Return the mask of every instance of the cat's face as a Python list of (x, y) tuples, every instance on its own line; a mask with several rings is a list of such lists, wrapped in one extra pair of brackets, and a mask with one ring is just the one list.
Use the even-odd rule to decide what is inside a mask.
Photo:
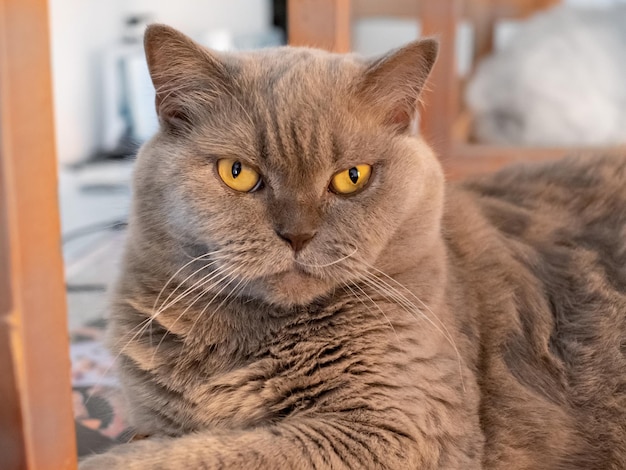
[[(138, 209), (143, 216), (163, 224), (170, 239), (163, 247), (196, 256), (211, 252), (207, 259), (217, 271), (213, 282), (215, 291), (242, 293), (283, 307), (307, 303), (357, 278), (377, 261), (401, 226), (410, 218), (417, 236), (436, 222), (441, 202), (441, 173), (432, 154), (420, 140), (409, 136), (415, 102), (428, 70), (415, 71), (412, 85), (395, 83), (385, 65), (373, 65), (357, 58), (301, 49), (282, 49), (220, 57), (201, 50), (178, 32), (155, 26), (148, 32), (146, 44), (151, 71), (157, 90), (157, 105), (163, 129), (140, 153), (137, 183)], [(405, 60), (429, 68), (435, 56), (430, 42), (407, 53), (411, 56), (391, 65), (401, 74)]]

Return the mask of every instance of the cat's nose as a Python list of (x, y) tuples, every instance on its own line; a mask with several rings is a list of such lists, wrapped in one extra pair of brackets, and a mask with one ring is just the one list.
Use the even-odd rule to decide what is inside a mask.
[(277, 231), (277, 235), (282, 239), (289, 243), (295, 252), (297, 252), (301, 250), (309, 243), (316, 233), (315, 231), (294, 233), (285, 232), (281, 232)]

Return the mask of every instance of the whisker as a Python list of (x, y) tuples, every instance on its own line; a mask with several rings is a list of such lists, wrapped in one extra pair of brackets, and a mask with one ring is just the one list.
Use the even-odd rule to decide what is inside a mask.
[[(230, 279), (211, 299), (205, 306), (201, 312), (197, 315), (194, 321), (184, 342), (180, 352), (178, 358), (177, 362), (179, 362), (182, 355), (184, 351), (187, 346), (190, 334), (196, 326), (199, 319), (204, 316), (205, 313), (208, 308), (218, 296), (236, 280), (236, 277), (233, 277), (232, 274), (227, 274), (222, 280), (226, 279), (230, 276)], [(244, 280), (241, 278), (238, 285)], [(212, 313), (215, 314), (218, 309), (217, 309)], [(224, 303), (220, 303), (220, 307)]]
[[(431, 314), (438, 322), (446, 333), (450, 339), (452, 339), (452, 335), (446, 326), (437, 316), (427, 304), (425, 303), (410, 290), (405, 286), (393, 278), (382, 271), (372, 266), (369, 267), (374, 270), (381, 275), (393, 282), (397, 285), (405, 290), (410, 295), (419, 302), (422, 306), (428, 310)], [(456, 350), (456, 346), (454, 343), (453, 345)]]
[[(164, 305), (169, 299), (178, 289), (183, 283), (179, 284), (163, 303), (156, 312), (153, 312), (150, 317), (145, 320), (151, 329), (150, 334), (150, 338), (152, 337), (152, 325), (154, 320), (165, 311), (186, 297), (194, 291), (201, 288), (207, 284), (218, 275), (215, 270), (203, 276), (169, 303)], [(194, 274), (207, 268), (214, 264), (216, 262), (212, 262), (197, 270)], [(152, 340), (150, 339), (150, 344), (152, 344)]]
[[(415, 311), (444, 337), (453, 348), (456, 356), (459, 368), (459, 373), (462, 387), (464, 392), (466, 391), (462, 370), (462, 358), (454, 340), (446, 327), (431, 309), (427, 309), (441, 325), (443, 329), (436, 324), (420, 309), (400, 292), (382, 279), (372, 275), (363, 280), (376, 290), (382, 295), (393, 301), (397, 302), (407, 313), (411, 314)], [(404, 289), (410, 293), (410, 290), (394, 279), (394, 281)], [(385, 288), (389, 290), (389, 293), (385, 292)]]
[(395, 336), (398, 341), (399, 339), (398, 335), (391, 321), (388, 316), (387, 316), (379, 305), (373, 300), (371, 296), (366, 293), (359, 285), (355, 283), (354, 286), (356, 288), (364, 295), (369, 299), (372, 304), (376, 307), (386, 320), (389, 325), (394, 333)]
[[(197, 302), (205, 295), (211, 291), (203, 288), (216, 276), (212, 276), (214, 277), (201, 285), (202, 291), (178, 316), (175, 320), (166, 330), (158, 344), (155, 349), (152, 356), (152, 361), (154, 364), (154, 359), (157, 353), (159, 348), (167, 335), (170, 331), (185, 314), (190, 310), (193, 305)], [(222, 272), (227, 270), (225, 267), (222, 271), (218, 271), (212, 274), (219, 274), (221, 277), (211, 285), (212, 288), (219, 286), (224, 280), (229, 278), (233, 269), (228, 270), (229, 272)], [(190, 331), (194, 328), (198, 318), (203, 314), (201, 313), (194, 322)], [(223, 287), (218, 293), (222, 291)]]
[[(352, 285), (359, 290), (379, 311), (385, 319), (396, 337), (399, 340), (397, 333), (390, 320), (380, 307), (361, 287), (356, 284)], [(360, 297), (350, 286), (348, 283), (343, 282), (342, 284), (348, 289), (353, 296), (363, 304), (363, 306), (367, 308), (369, 312), (373, 315), (373, 311), (371, 307), (364, 302)]]
[[(442, 335), (446, 340), (452, 343), (452, 339), (448, 337), (442, 329), (436, 324), (421, 310), (401, 293), (399, 292), (389, 284), (378, 278), (372, 277), (363, 280), (364, 282), (369, 283), (370, 286), (376, 289), (379, 293), (387, 298), (387, 299), (399, 304), (409, 313), (417, 313)], [(385, 291), (386, 288), (389, 292)]]
[(209, 252), (194, 258), (190, 261), (185, 264), (174, 273), (167, 281), (163, 286), (156, 298), (153, 306), (153, 310), (155, 310), (159, 300), (164, 291), (172, 280), (181, 272), (191, 264), (196, 261), (203, 259), (212, 255), (219, 251)]
[[(123, 339), (128, 337), (133, 331), (137, 330), (116, 355), (110, 366), (107, 367), (101, 376), (98, 383), (95, 388), (101, 382), (130, 344), (149, 327), (151, 327), (153, 320), (165, 310), (162, 309), (144, 320), (137, 325), (126, 334), (116, 344), (116, 348)], [(210, 273), (211, 278), (206, 280), (207, 276), (204, 277), (199, 281), (194, 284), (193, 289), (204, 288), (215, 277), (215, 273)], [(183, 314), (197, 301), (209, 291), (203, 289), (203, 292), (193, 300), (192, 304), (186, 308)], [(167, 333), (167, 330), (159, 343), (159, 346)], [(217, 286), (224, 279), (221, 279), (214, 285)], [(152, 344), (152, 330), (150, 336), (150, 344)], [(169, 305), (165, 307), (168, 308), (176, 302), (174, 301)], [(187, 296), (190, 291), (191, 288), (187, 290)], [(172, 325), (173, 327), (178, 319), (177, 319)], [(152, 361), (154, 363), (154, 353)], [(90, 395), (86, 401), (92, 396)]]
[[(201, 298), (209, 292), (208, 290), (202, 288), (202, 292), (195, 297), (192, 301), (177, 317), (169, 328), (166, 328), (159, 342), (155, 348), (152, 355), (151, 359), (151, 363), (154, 367), (154, 361), (157, 353), (161, 345), (170, 331), (192, 306), (198, 302)], [(152, 343), (149, 344), (152, 346)]]
[[(208, 281), (209, 281), (219, 274), (219, 269), (215, 270), (203, 276), (174, 299), (170, 303), (166, 304), (164, 303), (168, 301), (169, 297), (164, 302), (159, 308), (157, 312), (155, 313), (155, 317), (162, 312), (170, 308), (188, 295), (193, 291), (196, 290)], [(206, 268), (212, 266), (216, 261), (205, 266), (194, 273), (194, 275)], [(178, 289), (175, 289), (170, 296), (174, 293)]]

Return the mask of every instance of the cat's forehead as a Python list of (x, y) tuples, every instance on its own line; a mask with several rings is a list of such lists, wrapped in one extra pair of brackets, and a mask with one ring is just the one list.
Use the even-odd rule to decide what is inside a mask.
[(260, 98), (274, 101), (278, 104), (284, 105), (287, 100), (296, 100), (295, 106), (300, 101), (322, 100), (327, 103), (334, 98), (345, 96), (348, 92), (355, 78), (363, 69), (363, 61), (356, 56), (334, 54), (315, 49), (284, 47), (250, 52), (240, 56), (241, 64), (241, 73)]
[(296, 174), (332, 164), (341, 153), (339, 149), (342, 141), (342, 126), (352, 81), (363, 66), (349, 56), (342, 56), (311, 49), (280, 48), (244, 55), (242, 70), (247, 87), (246, 92), (253, 108), (249, 110), (255, 121), (258, 158), (261, 164), (265, 163), (273, 165), (274, 169)]

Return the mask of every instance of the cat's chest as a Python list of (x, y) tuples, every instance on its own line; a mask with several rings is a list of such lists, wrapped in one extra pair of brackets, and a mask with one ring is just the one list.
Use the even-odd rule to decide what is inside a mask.
[(355, 378), (368, 372), (373, 363), (372, 355), (377, 353), (367, 339), (369, 332), (376, 332), (381, 320), (376, 320), (369, 331), (366, 322), (359, 329), (354, 321), (345, 323), (334, 319), (317, 325), (310, 323), (292, 326), (267, 342), (253, 355), (244, 359), (227, 358), (215, 359), (218, 352), (211, 350), (195, 358), (193, 369), (181, 364), (172, 375), (171, 385), (180, 392), (180, 406), (185, 408), (185, 426), (190, 429), (198, 429), (216, 427), (238, 428), (255, 426), (282, 419), (291, 415), (310, 411), (331, 410), (339, 407), (355, 397), (354, 389), (359, 385)]

